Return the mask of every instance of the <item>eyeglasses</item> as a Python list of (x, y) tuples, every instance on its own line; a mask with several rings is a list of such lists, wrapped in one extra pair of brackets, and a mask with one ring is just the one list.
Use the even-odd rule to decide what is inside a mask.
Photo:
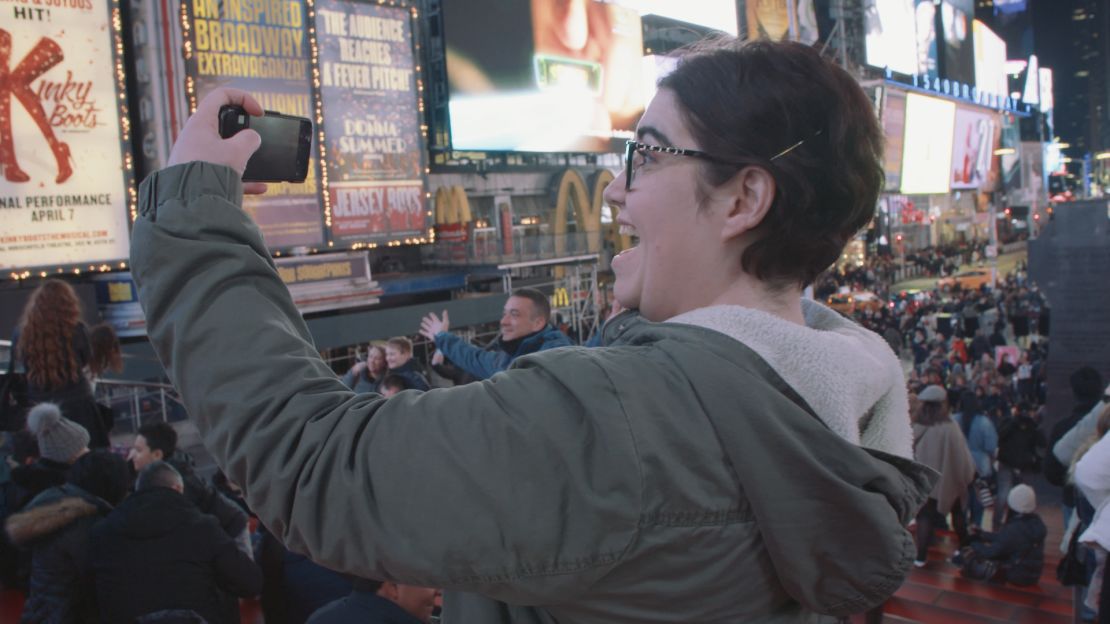
[[(631, 185), (635, 171), (639, 164), (634, 164), (634, 158), (637, 153), (645, 151), (691, 157), (718, 163), (739, 166), (750, 164), (733, 159), (724, 158), (696, 150), (652, 145), (632, 140), (626, 141), (625, 158), (626, 191), (630, 190)], [(767, 161), (772, 162), (796, 149), (804, 143), (806, 139), (803, 139), (772, 156)]]

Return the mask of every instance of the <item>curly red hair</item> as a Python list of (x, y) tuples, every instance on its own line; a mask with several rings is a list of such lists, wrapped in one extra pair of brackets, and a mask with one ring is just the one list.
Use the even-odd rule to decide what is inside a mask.
[(81, 318), (80, 303), (73, 288), (66, 282), (56, 279), (48, 279), (33, 292), (23, 312), (17, 349), (26, 365), (28, 380), (34, 385), (47, 390), (58, 389), (77, 381), (83, 373), (73, 344), (75, 333)]

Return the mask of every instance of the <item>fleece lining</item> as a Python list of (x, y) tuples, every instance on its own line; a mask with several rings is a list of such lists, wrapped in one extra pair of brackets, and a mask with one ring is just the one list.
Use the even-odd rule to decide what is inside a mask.
[(766, 312), (733, 305), (710, 306), (681, 314), (667, 321), (711, 329), (739, 341), (757, 353), (804, 399), (833, 431), (855, 444), (909, 458), (913, 456), (908, 402), (901, 364), (889, 346), (881, 337), (815, 301), (802, 299), (805, 327)]

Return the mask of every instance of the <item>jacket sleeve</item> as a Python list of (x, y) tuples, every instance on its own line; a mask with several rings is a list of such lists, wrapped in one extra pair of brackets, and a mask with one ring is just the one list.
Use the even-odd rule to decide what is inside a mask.
[(444, 357), (460, 368), (481, 379), (487, 379), (496, 373), (507, 369), (510, 363), (509, 355), (499, 351), (484, 350), (467, 342), (458, 336), (447, 332), (440, 332), (435, 337), (436, 348), (444, 353)]
[(972, 544), (973, 550), (979, 555), (985, 558), (999, 560), (1024, 549), (1027, 545), (1022, 535), (1021, 529), (1016, 525), (1011, 524), (1002, 527), (1000, 531), (992, 535), (989, 540)]
[(1089, 449), (1077, 463), (1075, 467), (1075, 481), (1080, 490), (1090, 503), (1098, 510), (1110, 496), (1110, 436), (1104, 436)]
[(1102, 410), (1106, 407), (1105, 403), (1100, 402), (1074, 426), (1058, 440), (1051, 450), (1058, 460), (1066, 466), (1070, 465), (1079, 447), (1096, 432), (1098, 417)]
[(337, 571), (417, 585), (478, 591), (509, 603), (554, 600), (579, 592), (606, 573), (635, 537), (641, 505), (638, 465), (627, 415), (597, 366), (574, 350), (554, 351), (485, 382), (421, 393), (403, 392), (390, 398), (350, 392), (319, 357), (304, 322), (274, 268), (258, 229), (240, 207), (241, 184), (232, 169), (199, 162), (172, 167), (147, 178), (140, 191), (142, 210), (133, 230), (132, 267), (147, 320), (150, 339), (217, 464), (243, 489), (249, 506), (287, 547)]
[(216, 581), (217, 585), (225, 592), (238, 597), (250, 597), (259, 595), (262, 591), (263, 577), (260, 567), (246, 554), (241, 550), (233, 540), (224, 534), (222, 529), (218, 529), (209, 525), (212, 529), (210, 537), (216, 548), (213, 563)]

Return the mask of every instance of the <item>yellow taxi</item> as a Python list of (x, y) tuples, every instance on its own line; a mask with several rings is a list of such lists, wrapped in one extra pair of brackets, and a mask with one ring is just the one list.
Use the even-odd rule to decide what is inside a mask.
[(985, 285), (990, 285), (993, 280), (993, 269), (987, 268), (978, 268), (961, 271), (951, 276), (945, 277), (937, 280), (937, 288), (941, 290), (949, 290), (958, 287), (963, 290), (976, 290)]

